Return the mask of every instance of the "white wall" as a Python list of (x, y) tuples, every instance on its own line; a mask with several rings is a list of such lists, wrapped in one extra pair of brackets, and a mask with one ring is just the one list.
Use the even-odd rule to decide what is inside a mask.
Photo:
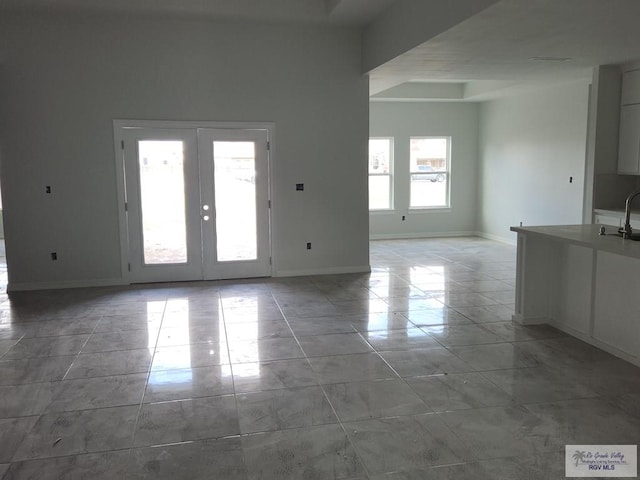
[[(522, 222), (526, 225), (575, 224), (582, 223), (582, 209), (584, 184), (588, 99), (588, 82), (581, 82), (551, 87), (516, 96), (483, 103), (480, 109), (480, 199), (479, 205), (480, 230), (489, 236), (514, 242), (515, 234), (510, 232), (509, 228)], [(573, 183), (569, 183), (569, 177), (573, 177)]]
[[(475, 232), (477, 228), (477, 155), (479, 106), (474, 103), (433, 102), (429, 103), (382, 102), (372, 102), (370, 108), (370, 136), (394, 136), (395, 153), (394, 157), (395, 199), (394, 212), (371, 212), (370, 217), (370, 233), (372, 238), (390, 238), (450, 235)], [(409, 210), (410, 185), (409, 162), (409, 139), (413, 136), (441, 136), (452, 136), (451, 151), (451, 208), (447, 211)], [(403, 214), (407, 220), (402, 221)]]
[[(361, 36), (354, 30), (313, 27), (108, 16), (24, 16), (3, 14), (0, 24), (0, 152), (8, 263), (11, 288), (109, 283), (121, 279), (112, 119), (196, 120), (274, 122), (276, 126), (277, 149), (273, 175), (273, 249), (276, 274), (367, 269), (368, 263), (367, 166), (368, 81), (360, 72)], [(305, 192), (295, 192), (295, 183), (305, 183)], [(58, 251), (59, 261), (51, 262), (50, 251)], [(54, 193), (45, 196), (45, 185), (51, 185)], [(313, 242), (313, 250), (305, 250), (306, 242)]]

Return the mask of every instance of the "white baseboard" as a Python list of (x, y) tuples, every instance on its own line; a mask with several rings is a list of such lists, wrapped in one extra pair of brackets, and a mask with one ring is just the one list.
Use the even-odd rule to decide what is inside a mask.
[(42, 290), (77, 288), (93, 287), (116, 286), (129, 285), (129, 283), (120, 278), (115, 279), (95, 279), (85, 280), (63, 281), (34, 282), (16, 283), (9, 283), (7, 286), (7, 292)]
[[(97, 279), (66, 281), (30, 282), (18, 283), (12, 282), (7, 285), (7, 292), (59, 289), (93, 287), (130, 285), (127, 281), (121, 278), (113, 278), (111, 279)], [(416, 239), (427, 238), (466, 237), (475, 236), (513, 245), (517, 244), (515, 239), (504, 238), (483, 232), (473, 231), (458, 231), (460, 232), (410, 233), (376, 234), (370, 235), (370, 240)], [(273, 271), (272, 277), (287, 277), (321, 275), (357, 273), (366, 273), (371, 271), (370, 265), (335, 267), (308, 269), (300, 269)]]
[(371, 271), (369, 264), (364, 266), (333, 267), (324, 268), (292, 270), (286, 270), (274, 271), (272, 275), (274, 277), (292, 277), (301, 276), (324, 275), (337, 274), (360, 273), (367, 273)]
[(511, 245), (517, 245), (517, 237), (510, 238), (504, 237), (499, 236), (484, 232), (477, 232), (477, 236), (487, 239)]
[(369, 239), (372, 240), (382, 240), (405, 239), (435, 238), (458, 237), (479, 236), (479, 233), (475, 231), (461, 231), (459, 232), (443, 232), (429, 233), (425, 232), (415, 233), (402, 233), (380, 234), (370, 234)]
[[(116, 279), (100, 279), (65, 281), (61, 281), (10, 283), (7, 286), (7, 292), (46, 290), (77, 288), (106, 287), (109, 286), (126, 286), (131, 284), (123, 279), (118, 278)], [(335, 267), (310, 269), (273, 271), (272, 277), (287, 277), (338, 274), (359, 273), (369, 273), (371, 269), (369, 265), (359, 266)]]
[(372, 240), (383, 240), (406, 239), (435, 238), (458, 237), (464, 237), (475, 236), (511, 245), (517, 245), (517, 238), (503, 237), (480, 231), (458, 231), (456, 232), (442, 232), (430, 233), (426, 232), (412, 233), (400, 233), (378, 234), (370, 234), (369, 239)]

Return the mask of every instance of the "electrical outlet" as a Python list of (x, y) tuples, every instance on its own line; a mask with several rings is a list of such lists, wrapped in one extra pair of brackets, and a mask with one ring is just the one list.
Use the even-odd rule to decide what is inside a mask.
[(52, 261), (56, 261), (57, 259), (57, 252), (51, 252), (51, 259)]
[(304, 191), (304, 184), (302, 183), (297, 183), (296, 186), (296, 191)]
[(306, 247), (307, 250), (309, 250), (313, 247), (312, 246), (311, 242), (307, 242)]
[(51, 194), (51, 186), (47, 185), (46, 187), (45, 185), (45, 190), (46, 194)]

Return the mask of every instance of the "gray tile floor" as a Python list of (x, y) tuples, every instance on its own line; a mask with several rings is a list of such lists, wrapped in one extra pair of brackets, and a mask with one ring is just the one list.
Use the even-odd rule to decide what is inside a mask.
[(1, 297), (0, 312), (0, 478), (6, 479), (374, 479), (563, 479), (565, 444), (638, 444), (640, 439), (640, 369), (545, 326), (523, 328), (512, 324), (515, 248), (479, 238), (371, 242), (372, 274), (366, 274), (39, 292)]

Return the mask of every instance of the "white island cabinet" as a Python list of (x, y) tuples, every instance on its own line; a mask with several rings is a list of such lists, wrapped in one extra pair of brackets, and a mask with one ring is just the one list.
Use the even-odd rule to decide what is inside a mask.
[(565, 226), (511, 227), (518, 235), (515, 322), (529, 324), (547, 323), (630, 362), (640, 366), (640, 242), (623, 239), (612, 234), (617, 230), (612, 226), (606, 227), (607, 235), (599, 235), (599, 225), (570, 225)]

